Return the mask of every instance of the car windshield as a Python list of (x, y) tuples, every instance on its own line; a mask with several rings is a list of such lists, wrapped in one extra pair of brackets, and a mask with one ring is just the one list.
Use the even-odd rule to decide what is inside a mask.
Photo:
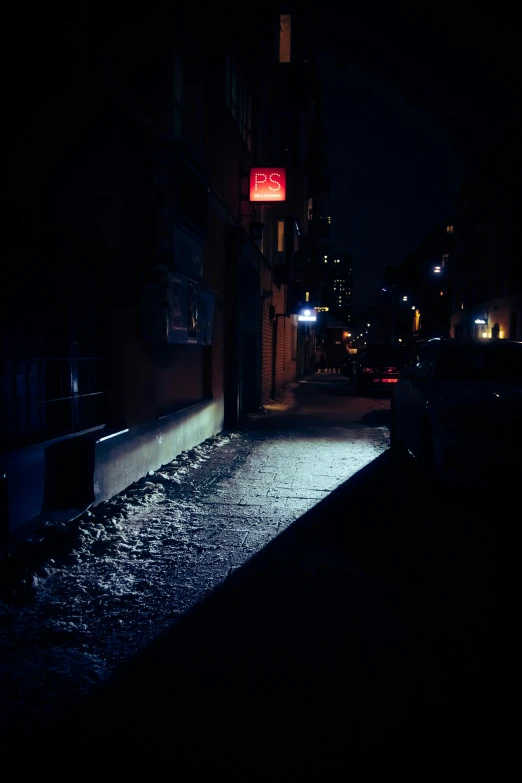
[(452, 345), (448, 343), (444, 348), (437, 371), (437, 377), (441, 380), (483, 380), (517, 382), (522, 381), (522, 343), (504, 343), (500, 342), (471, 345), (459, 344)]
[(365, 360), (372, 363), (377, 364), (400, 366), (404, 365), (405, 362), (403, 349), (392, 346), (376, 345), (378, 346), (369, 346), (361, 357)]

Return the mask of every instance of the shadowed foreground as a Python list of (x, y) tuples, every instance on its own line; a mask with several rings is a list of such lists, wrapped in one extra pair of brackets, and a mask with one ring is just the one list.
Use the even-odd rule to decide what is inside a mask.
[(344, 770), (410, 771), (424, 779), (433, 772), (499, 771), (511, 764), (519, 722), (509, 714), (520, 693), (515, 633), (510, 631), (516, 591), (506, 553), (514, 545), (505, 532), (493, 526), (482, 501), (481, 514), (468, 499), (423, 497), (423, 515), (411, 510), (423, 489), (412, 466), (394, 462), (386, 452), (298, 520), (118, 674), (109, 685), (79, 704), (74, 714), (33, 740), (49, 751), (53, 746), (79, 761), (81, 768), (104, 769), (109, 761), (117, 771), (137, 771), (221, 769), (247, 780), (259, 774), (288, 779), (302, 776), (335, 777)]

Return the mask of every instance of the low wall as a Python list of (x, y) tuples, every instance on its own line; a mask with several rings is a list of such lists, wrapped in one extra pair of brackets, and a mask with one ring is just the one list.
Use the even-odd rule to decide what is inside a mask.
[(93, 481), (94, 503), (99, 503), (117, 494), (151, 470), (156, 470), (182, 452), (195, 446), (223, 429), (223, 401), (206, 401), (169, 415), (158, 421), (135, 427), (126, 432), (98, 438), (95, 443), (94, 477)]
[(192, 448), (223, 429), (223, 399), (205, 401), (151, 422), (114, 433), (101, 428), (72, 435), (0, 456), (0, 469), (7, 483), (5, 507), (2, 511), (2, 522), (11, 532), (47, 517), (51, 519), (57, 513), (62, 520), (68, 510), (71, 518), (91, 504), (95, 505), (117, 494), (149, 472), (172, 460), (183, 451)]

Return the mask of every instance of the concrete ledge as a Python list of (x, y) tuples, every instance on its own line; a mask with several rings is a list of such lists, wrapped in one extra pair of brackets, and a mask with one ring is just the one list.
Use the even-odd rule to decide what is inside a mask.
[(71, 519), (87, 506), (97, 504), (117, 494), (152, 470), (156, 470), (182, 452), (193, 447), (224, 429), (223, 399), (205, 401), (152, 422), (114, 432), (101, 427), (67, 436), (55, 441), (41, 443), (29, 448), (0, 456), (0, 468), (7, 476), (6, 528), (11, 531), (71, 510)]
[(149, 470), (156, 470), (182, 452), (195, 446), (223, 430), (223, 399), (205, 401), (152, 422), (113, 434), (108, 437), (99, 437), (94, 444), (94, 476), (93, 480), (95, 505), (117, 494), (146, 474)]

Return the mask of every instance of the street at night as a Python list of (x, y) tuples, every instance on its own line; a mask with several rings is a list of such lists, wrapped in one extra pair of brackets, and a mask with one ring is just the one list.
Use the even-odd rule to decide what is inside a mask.
[[(491, 686), (504, 682), (515, 654), (508, 616), (518, 583), (506, 563), (494, 509), (482, 508), (468, 496), (443, 501), (427, 493), (414, 463), (393, 460), (388, 449), (389, 398), (356, 397), (345, 377), (318, 373), (294, 387), (266, 415), (253, 417), (245, 431), (226, 433), (76, 521), (70, 533), (71, 552), (61, 551), (39, 567), (33, 598), (2, 620), (3, 696), (11, 696), (10, 708), (3, 716), (2, 735), (33, 743), (50, 718), (59, 721), (79, 696), (76, 718), (57, 730), (62, 742), (74, 742), (77, 753), (105, 752), (125, 770), (131, 758), (159, 769), (216, 765), (237, 772), (257, 758), (260, 766), (281, 763), (281, 769), (316, 772), (369, 765), (376, 769), (391, 752), (406, 767), (436, 753), (438, 763), (455, 753), (452, 764), (492, 763), (490, 743), (484, 759), (472, 746), (504, 723)], [(109, 689), (98, 696), (98, 684), (117, 674)]]
[(67, 6), (10, 7), (4, 108), (6, 133), (0, 307), (0, 748), (11, 777), (92, 777), (254, 780), (338, 780), (358, 771), (373, 779), (506, 778), (516, 766), (520, 731), (520, 482), (522, 478), (522, 179), (521, 21), (498, 4), (316, 4), (259, 2), (255, 7), (191, 2), (139, 5), (69, 0)]

